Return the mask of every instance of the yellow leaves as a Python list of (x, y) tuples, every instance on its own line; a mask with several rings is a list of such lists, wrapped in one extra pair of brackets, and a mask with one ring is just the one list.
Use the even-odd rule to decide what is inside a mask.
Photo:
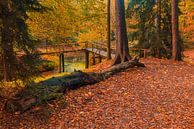
[(105, 38), (104, 35), (102, 35), (95, 31), (91, 31), (87, 33), (83, 33), (79, 34), (79, 36), (78, 40), (79, 38), (78, 42), (87, 42), (90, 41), (88, 42), (99, 41), (103, 41), (101, 40)]
[[(27, 21), (31, 34), (35, 37), (41, 39), (47, 39), (52, 41), (56, 41), (60, 40), (63, 41), (67, 37), (71, 37), (75, 32), (79, 34), (80, 34), (80, 42), (101, 40), (106, 38), (104, 34), (106, 34), (106, 19), (105, 8), (106, 6), (104, 2), (100, 1), (95, 1), (95, 4), (89, 3), (84, 4), (81, 2), (78, 4), (76, 0), (66, 1), (68, 0), (48, 0), (46, 1), (42, 1), (42, 4), (47, 7), (51, 9), (51, 10), (42, 14), (38, 13), (28, 13), (31, 19)], [(87, 34), (86, 32), (82, 33), (83, 31), (87, 31)]]
[(77, 24), (75, 24), (79, 19), (78, 17), (80, 13), (81, 12), (77, 11), (77, 5), (75, 1), (74, 0), (70, 3), (66, 1), (56, 0), (49, 0), (42, 2), (44, 5), (51, 9), (51, 10), (42, 14), (38, 13), (29, 13), (29, 15), (31, 19), (27, 21), (30, 31), (33, 36), (38, 38), (41, 39), (45, 39), (52, 40), (61, 39), (66, 37), (71, 36), (71, 35), (76, 27)]
[(182, 13), (182, 16), (181, 14), (179, 18), (180, 24), (180, 30), (183, 34), (184, 40), (185, 38), (187, 42), (193, 42), (194, 40), (194, 24), (193, 20), (194, 12), (194, 2), (192, 0), (188, 0), (186, 1), (181, 1), (179, 5), (180, 9)]

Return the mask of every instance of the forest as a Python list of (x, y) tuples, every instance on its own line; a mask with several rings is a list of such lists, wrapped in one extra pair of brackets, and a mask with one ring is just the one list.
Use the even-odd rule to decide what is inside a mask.
[(103, 128), (150, 129), (170, 128), (177, 129), (188, 129), (193, 127), (192, 110), (192, 94), (194, 83), (194, 0), (0, 0), (0, 129), (8, 128), (13, 129), (17, 128), (26, 129), (33, 128), (37, 129), (42, 128), (64, 129), (71, 128)]

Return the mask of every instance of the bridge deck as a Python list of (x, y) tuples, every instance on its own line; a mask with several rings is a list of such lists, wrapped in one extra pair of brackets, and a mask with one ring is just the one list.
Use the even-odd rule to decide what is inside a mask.
[(57, 51), (47, 52), (43, 52), (37, 54), (39, 55), (50, 55), (64, 53), (75, 52), (84, 51), (86, 49), (77, 49), (73, 50), (67, 50)]
[[(107, 57), (107, 52), (103, 50), (101, 50), (94, 48), (87, 48), (85, 49), (96, 54), (98, 54), (104, 57)], [(111, 56), (114, 57), (115, 57), (115, 54), (112, 53)]]

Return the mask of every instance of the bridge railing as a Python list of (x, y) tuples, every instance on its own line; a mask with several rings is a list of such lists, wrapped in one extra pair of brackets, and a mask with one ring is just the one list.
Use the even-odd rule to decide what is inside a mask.
[(75, 51), (79, 49), (79, 50), (82, 49), (83, 49), (81, 45), (80, 47), (80, 44), (74, 43), (70, 43), (66, 44), (54, 44), (50, 45), (46, 44), (42, 44), (37, 47), (37, 50), (43, 53), (56, 52), (61, 52), (70, 51), (74, 51), (75, 49)]
[(106, 45), (106, 44), (98, 42), (99, 43), (85, 43), (85, 48), (88, 49), (88, 48), (92, 50), (90, 51), (97, 53), (99, 56), (101, 53), (101, 51), (106, 51), (107, 46)]
[[(42, 53), (56, 52), (61, 53), (59, 52), (72, 51), (81, 50), (89, 48), (93, 51), (96, 50), (96, 52), (94, 52), (100, 54), (101, 51), (107, 51), (107, 44), (100, 42), (89, 43), (87, 42), (82, 42), (80, 43), (76, 43), (60, 44), (49, 45), (43, 44), (45, 45), (39, 45), (38, 50), (39, 51)], [(143, 51), (143, 56), (146, 57), (148, 52), (148, 49), (134, 48), (129, 48), (129, 51), (137, 52), (141, 52), (142, 53)], [(115, 45), (111, 45), (111, 53), (114, 54), (116, 53), (116, 47)]]
[[(93, 52), (94, 49), (98, 49), (100, 53), (100, 50), (107, 51), (106, 48), (107, 50), (107, 45), (103, 43), (87, 43), (86, 46), (86, 48), (91, 48)], [(141, 55), (142, 52), (143, 54), (142, 55), (145, 59), (147, 57), (148, 53), (148, 49), (138, 48), (130, 47), (129, 50), (129, 52), (137, 52)], [(116, 47), (117, 46), (113, 45), (111, 47), (111, 53), (115, 54), (116, 52)]]

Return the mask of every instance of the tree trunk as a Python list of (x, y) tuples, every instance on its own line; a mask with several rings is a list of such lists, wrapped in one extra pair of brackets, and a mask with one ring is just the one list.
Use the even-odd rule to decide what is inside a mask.
[(156, 39), (157, 37), (157, 54), (159, 59), (161, 56), (160, 54), (161, 44), (160, 31), (161, 33), (161, 0), (157, 0), (157, 19), (156, 17), (157, 23), (156, 22), (157, 25), (156, 26), (157, 30), (157, 34)]
[(11, 2), (7, 1), (8, 2), (3, 1), (5, 2), (0, 3), (2, 16), (2, 20), (1, 37), (1, 48), (2, 48), (3, 68), (4, 74), (3, 72), (4, 80), (9, 81), (13, 80), (14, 70), (10, 68), (13, 68), (15, 66), (14, 61), (16, 60), (16, 56), (15, 58), (14, 53), (13, 45), (14, 39), (14, 32), (12, 28), (13, 25), (14, 27), (13, 19), (11, 17), (13, 16), (11, 8)]
[(14, 64), (11, 65), (11, 61), (13, 64), (15, 60), (13, 46), (13, 40), (12, 42), (13, 34), (12, 36), (10, 28), (6, 28), (6, 27), (2, 29), (2, 53), (3, 63), (4, 79), (6, 81), (11, 81), (13, 78), (14, 70), (10, 69), (12, 68), (11, 66), (13, 65), (14, 67)]
[(127, 33), (126, 24), (125, 15), (125, 11), (124, 0), (115, 0), (115, 5), (116, 3), (115, 7), (116, 13), (116, 54), (115, 58), (113, 62), (113, 65), (128, 61), (132, 58), (131, 57), (129, 54), (128, 42)]
[(171, 20), (172, 24), (172, 59), (175, 61), (180, 61), (181, 59), (181, 47), (179, 33), (179, 29), (178, 14), (178, 0), (172, 0), (172, 20), (171, 18), (172, 22)]
[(22, 113), (23, 112), (29, 109), (34, 105), (40, 104), (46, 102), (50, 100), (56, 99), (62, 96), (65, 92), (69, 90), (73, 90), (79, 88), (79, 87), (92, 84), (97, 83), (104, 80), (104, 79), (108, 78), (116, 73), (117, 73), (128, 68), (137, 67), (145, 67), (145, 65), (137, 61), (132, 61), (130, 62), (125, 62), (111, 67), (99, 73), (87, 73), (79, 71), (73, 73), (62, 77), (52, 78), (35, 85), (36, 86), (30, 86), (25, 89), (19, 93), (14, 98), (16, 99), (9, 99), (5, 105), (5, 107), (6, 111), (10, 112), (14, 112), (18, 111)]
[(110, 60), (111, 58), (111, 43), (110, 30), (110, 0), (106, 1), (108, 2), (107, 5), (107, 60)]

